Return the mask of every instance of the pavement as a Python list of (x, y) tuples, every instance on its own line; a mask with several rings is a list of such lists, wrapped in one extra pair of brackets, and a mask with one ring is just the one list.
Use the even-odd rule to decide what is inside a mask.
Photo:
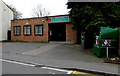
[(116, 74), (120, 73), (119, 70), (119, 68), (120, 66), (117, 64), (104, 63), (102, 59), (96, 57), (92, 52), (85, 50), (79, 45), (75, 44), (59, 43), (21, 43), (16, 42), (12, 43), (5, 42), (3, 43), (2, 44), (2, 58), (7, 59), (16, 60), (24, 62), (36, 63), (41, 64), (52, 66), (66, 68), (74, 68), (87, 70), (99, 72), (114, 74)]

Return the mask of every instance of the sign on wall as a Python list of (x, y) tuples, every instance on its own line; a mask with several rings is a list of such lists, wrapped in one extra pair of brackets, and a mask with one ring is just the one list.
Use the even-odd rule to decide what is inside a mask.
[(52, 21), (50, 22), (69, 22), (69, 16), (64, 16), (62, 17), (52, 17), (51, 19)]

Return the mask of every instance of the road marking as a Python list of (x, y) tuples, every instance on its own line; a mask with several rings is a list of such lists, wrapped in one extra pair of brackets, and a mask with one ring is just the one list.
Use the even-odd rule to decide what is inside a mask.
[[(30, 64), (23, 62), (16, 61), (4, 59), (0, 59), (0, 61), (11, 63), (23, 65), (27, 66), (36, 67), (36, 64), (31, 64), (33, 63)], [(48, 67), (40, 67), (44, 69), (57, 70), (55, 71), (67, 72), (65, 73), (70, 74), (74, 71), (68, 70), (60, 69)]]
[(66, 74), (72, 74), (73, 71), (70, 71)]
[[(65, 72), (68, 74), (76, 74), (80, 75), (84, 76), (82, 75), (87, 76), (98, 76), (93, 73), (94, 74), (92, 74), (88, 72), (87, 73), (83, 72), (75, 71), (76, 70), (71, 70), (61, 69), (63, 68), (60, 69), (59, 67), (49, 66), (41, 64), (30, 62), (32, 63), (18, 61), (15, 60), (5, 59), (0, 58), (0, 61), (11, 63), (23, 65), (27, 66), (36, 67), (37, 66), (41, 68), (54, 70), (58, 71)], [(120, 74), (114, 74), (101, 72), (96, 72), (99, 73), (107, 75), (114, 75), (118, 76)], [(68, 69), (69, 69), (69, 68), (68, 67)]]
[[(56, 68), (48, 67), (44, 65), (45, 66), (40, 68), (47, 69), (63, 72), (66, 72), (68, 74), (75, 74), (89, 76), (97, 76), (92, 74), (81, 72), (75, 71), (62, 69)], [(22, 62), (13, 60), (5, 59), (1, 59), (0, 57), (0, 61), (11, 63), (23, 65), (26, 66), (35, 67), (39, 64), (32, 63)]]
[(70, 74), (75, 74), (85, 76), (97, 76), (89, 73), (80, 72), (76, 71), (74, 71)]
[(34, 67), (36, 66), (32, 64), (28, 64), (19, 62), (7, 60), (0, 59), (0, 61), (2, 61), (10, 63), (18, 64), (28, 66)]
[(41, 68), (53, 70), (64, 72), (68, 73), (66, 74), (71, 74), (73, 71), (61, 69), (52, 68), (48, 67), (41, 67)]
[(87, 73), (77, 72), (79, 71), (75, 71), (71, 73), (74, 74), (85, 74)]

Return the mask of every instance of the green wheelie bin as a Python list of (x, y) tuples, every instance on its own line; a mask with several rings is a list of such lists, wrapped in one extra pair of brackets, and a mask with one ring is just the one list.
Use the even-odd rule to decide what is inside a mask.
[(96, 36), (95, 44), (94, 45), (93, 50), (95, 54), (99, 57), (107, 57), (107, 58), (116, 56), (118, 53), (118, 43), (119, 33), (118, 29), (116, 29), (105, 27), (101, 27), (100, 30), (99, 36)]

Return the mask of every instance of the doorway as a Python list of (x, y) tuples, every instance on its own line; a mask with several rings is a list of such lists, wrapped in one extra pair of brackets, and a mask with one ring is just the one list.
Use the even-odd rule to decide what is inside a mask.
[(49, 24), (49, 41), (66, 41), (66, 24), (62, 23), (59, 23), (55, 24)]
[(11, 30), (8, 30), (7, 35), (7, 40), (11, 40)]

